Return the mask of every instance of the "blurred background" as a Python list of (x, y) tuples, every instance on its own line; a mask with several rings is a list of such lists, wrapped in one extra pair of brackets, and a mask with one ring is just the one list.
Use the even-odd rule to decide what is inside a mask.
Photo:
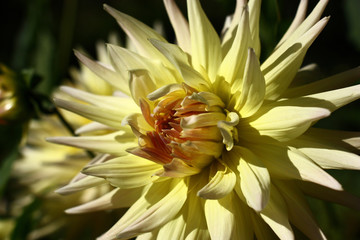
[[(105, 1), (91, 0), (13, 0), (2, 2), (0, 10), (0, 62), (6, 65), (16, 73), (24, 73), (32, 79), (41, 79), (38, 84), (29, 85), (23, 92), (25, 96), (31, 95), (35, 92), (48, 97), (56, 87), (69, 77), (69, 67), (78, 65), (77, 61), (73, 54), (73, 49), (85, 49), (90, 55), (95, 57), (95, 43), (100, 40), (106, 41), (111, 33), (117, 33), (124, 44), (124, 35), (113, 18), (104, 11), (102, 5), (105, 3), (142, 21), (152, 27), (157, 21), (162, 23), (166, 37), (170, 42), (174, 42), (174, 34), (169, 23), (162, 0), (117, 0)], [(327, 76), (356, 67), (360, 65), (360, 0), (331, 0), (323, 16), (331, 16), (329, 23), (308, 51), (304, 64), (318, 63), (320, 76)], [(320, 225), (329, 239), (360, 239), (360, 213), (346, 208), (316, 200), (309, 200)], [(291, 22), (296, 12), (298, 1), (274, 0), (263, 0), (261, 20), (261, 24), (262, 60), (268, 56)], [(0, 193), (12, 191), (6, 188), (12, 163), (16, 157), (17, 149), (26, 130), (23, 123), (29, 119), (25, 116), (31, 116), (31, 107), (26, 107), (26, 101), (31, 101), (25, 98), (22, 111), (26, 114), (12, 122), (0, 123)], [(360, 105), (357, 101), (337, 111), (328, 119), (319, 122), (318, 126), (335, 129), (360, 131)], [(202, 4), (204, 9), (217, 31), (221, 31), (225, 17), (233, 12), (236, 0), (202, 0)], [(345, 189), (360, 196), (360, 173), (353, 171), (330, 171), (343, 185)], [(186, 0), (177, 0), (179, 6), (186, 14)], [(309, 10), (314, 7), (318, 0), (309, 0)], [(57, 239), (50, 236), (43, 239)], [(26, 236), (27, 229), (21, 236)], [(7, 217), (0, 216), (0, 220)], [(304, 238), (299, 235), (299, 239)]]

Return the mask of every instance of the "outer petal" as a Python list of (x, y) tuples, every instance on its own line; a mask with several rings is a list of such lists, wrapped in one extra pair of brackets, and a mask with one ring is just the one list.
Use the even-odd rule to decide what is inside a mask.
[(118, 208), (122, 208), (129, 207), (140, 198), (144, 191), (143, 187), (138, 188), (128, 189), (121, 189), (117, 188), (92, 201), (86, 203), (76, 207), (71, 208), (66, 210), (66, 213), (74, 214), (90, 212), (95, 211), (106, 210)]
[(296, 13), (295, 17), (286, 32), (283, 36), (281, 40), (279, 42), (277, 46), (277, 48), (286, 40), (287, 40), (292, 33), (297, 29), (304, 20), (306, 16), (306, 12), (308, 3), (308, 0), (301, 0)]
[(253, 47), (257, 57), (259, 58), (260, 56), (260, 51), (261, 49), (259, 32), (260, 30), (259, 24), (260, 20), (261, 2), (261, 0), (251, 0), (249, 3), (250, 24), (250, 28), (252, 41), (252, 47)]
[(290, 98), (303, 96), (321, 92), (328, 91), (345, 87), (353, 84), (360, 79), (360, 67), (356, 67), (356, 68), (343, 72), (315, 82), (296, 87), (290, 88), (286, 91), (282, 97), (286, 98)]
[(227, 161), (231, 161), (232, 166), (237, 166), (238, 173), (240, 174), (240, 184), (242, 193), (243, 193), (247, 203), (250, 207), (257, 211), (261, 211), (265, 207), (268, 202), (270, 194), (270, 176), (267, 170), (263, 164), (252, 152), (247, 149), (238, 146), (234, 146), (234, 147), (225, 157)]
[(87, 57), (78, 51), (74, 51), (78, 59), (86, 66), (97, 75), (97, 76), (106, 81), (117, 89), (118, 89), (122, 92), (128, 95), (130, 95), (129, 88), (128, 90), (127, 83), (127, 78), (123, 75), (119, 73), (117, 73), (111, 69)]
[[(326, 109), (318, 107), (310, 107), (302, 105), (288, 104), (286, 101), (276, 102), (276, 103), (267, 105), (259, 110), (257, 114), (254, 115), (247, 120), (252, 127), (258, 131), (260, 135), (268, 136), (280, 141), (287, 141), (297, 137), (304, 133), (309, 128), (313, 122), (326, 117), (330, 115), (330, 111)], [(252, 131), (248, 126), (244, 125), (240, 122), (239, 127), (239, 132), (241, 132), (249, 137)]]
[(290, 221), (299, 229), (310, 239), (319, 240), (325, 240), (326, 238), (319, 227), (317, 225), (316, 221), (313, 216), (307, 202), (302, 193), (297, 186), (293, 182), (287, 181), (276, 181), (276, 185), (284, 198), (288, 208)]
[[(116, 71), (122, 74), (126, 78), (128, 79), (128, 71), (143, 69), (147, 70), (150, 74), (156, 85), (158, 87), (171, 83), (176, 83), (177, 81), (176, 76), (171, 72), (175, 70), (170, 68), (174, 67), (169, 63), (166, 67), (163, 62), (154, 56), (151, 58), (146, 58), (142, 56), (127, 49), (114, 45), (108, 44), (108, 50), (111, 62)], [(158, 51), (158, 55), (164, 56)], [(157, 50), (153, 45), (152, 47), (157, 51)], [(148, 39), (147, 41), (152, 45)]]
[(301, 65), (307, 50), (315, 39), (320, 33), (327, 23), (329, 18), (324, 18), (316, 24), (309, 30), (297, 39), (292, 40), (291, 44), (285, 44), (276, 51), (262, 64), (261, 68), (263, 72), (266, 82), (266, 98), (272, 100), (277, 99), (287, 88), (295, 76)]
[(190, 53), (191, 53), (191, 43), (189, 25), (187, 21), (176, 4), (174, 0), (164, 0), (164, 3), (171, 23), (174, 29), (176, 36), (177, 41), (179, 45), (185, 52)]
[(215, 81), (216, 74), (221, 62), (221, 56), (220, 41), (218, 36), (216, 32), (203, 11), (200, 5), (199, 0), (188, 0), (187, 5), (190, 27), (192, 55), (192, 59), (194, 67), (201, 73), (203, 67), (206, 71), (211, 81)]
[(145, 159), (137, 157), (138, 156), (129, 155), (123, 157), (115, 158), (101, 164), (92, 165), (85, 168), (81, 171), (85, 174), (104, 178), (112, 184), (120, 188), (134, 188), (146, 185), (152, 182), (158, 178), (152, 175), (163, 167)]
[(219, 199), (224, 197), (230, 193), (233, 189), (235, 185), (236, 181), (236, 177), (235, 173), (230, 170), (224, 163), (217, 161), (211, 165), (210, 172), (210, 178), (209, 183), (205, 185), (202, 189), (198, 191), (197, 195), (203, 198), (208, 199)]
[(245, 65), (245, 61), (242, 60), (246, 58), (248, 49), (251, 44), (251, 38), (249, 22), (249, 14), (248, 9), (244, 7), (241, 15), (241, 19), (238, 26), (236, 35), (233, 44), (221, 63), (219, 70), (217, 74), (220, 77), (224, 78), (228, 82), (233, 85), (235, 84), (234, 88), (235, 87), (234, 91), (239, 90), (235, 88), (237, 87), (241, 81)]
[(173, 185), (169, 193), (165, 196), (158, 202), (153, 205), (148, 209), (138, 218), (134, 221), (117, 235), (118, 238), (128, 238), (136, 235), (140, 233), (143, 233), (151, 231), (161, 226), (165, 223), (174, 218), (178, 213), (182, 207), (185, 202), (187, 196), (187, 192), (188, 188), (183, 180), (172, 180)]
[[(60, 144), (82, 148), (92, 151), (105, 153), (112, 154), (119, 156), (127, 155), (126, 149), (133, 147), (137, 144), (136, 143), (133, 135), (128, 132), (122, 131), (117, 131), (117, 132), (105, 135), (99, 136), (92, 136), (70, 137), (53, 137), (47, 138), (47, 141)], [(121, 139), (120, 143), (117, 139)]]
[(224, 198), (217, 200), (206, 200), (204, 206), (206, 219), (211, 238), (212, 239), (251, 239), (252, 235), (251, 226), (246, 219), (249, 217), (247, 212), (243, 211), (242, 207), (239, 205), (243, 204), (233, 191)]
[(104, 5), (104, 9), (116, 19), (118, 23), (123, 29), (130, 38), (136, 47), (139, 53), (150, 58), (154, 58), (154, 55), (158, 59), (167, 64), (167, 60), (149, 43), (148, 39), (152, 38), (153, 39), (157, 39), (163, 41), (167, 41), (154, 30), (134, 18), (130, 16), (120, 12), (105, 4)]
[(249, 117), (258, 111), (262, 104), (265, 96), (265, 80), (260, 68), (259, 60), (257, 58), (253, 49), (248, 49), (248, 56), (245, 68), (243, 83), (241, 91), (240, 100), (240, 105), (235, 107), (243, 118)]
[(269, 202), (265, 208), (260, 214), (262, 218), (272, 229), (281, 240), (288, 240), (295, 239), (292, 229), (288, 221), (288, 215), (285, 202), (276, 187), (272, 185), (271, 192), (271, 197)]

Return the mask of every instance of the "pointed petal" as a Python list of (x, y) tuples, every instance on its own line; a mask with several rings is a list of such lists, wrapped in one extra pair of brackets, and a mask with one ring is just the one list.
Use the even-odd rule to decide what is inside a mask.
[(270, 176), (267, 169), (261, 161), (249, 150), (245, 148), (237, 146), (234, 147), (227, 155), (232, 163), (233, 166), (237, 166), (237, 169), (240, 175), (240, 182), (241, 190), (244, 195), (246, 199), (247, 204), (256, 211), (261, 211), (265, 207), (268, 202), (270, 194)]
[(209, 21), (200, 5), (199, 0), (188, 0), (187, 5), (190, 28), (191, 40), (191, 44), (192, 52), (191, 50), (193, 64), (196, 70), (200, 72), (203, 67), (206, 71), (211, 81), (215, 81), (216, 74), (221, 62), (221, 56), (220, 41), (218, 35)]
[(314, 163), (305, 155), (296, 149), (292, 147), (290, 147), (288, 152), (288, 156), (292, 164), (297, 168), (301, 175), (301, 177), (304, 181), (308, 181), (316, 183), (327, 187), (336, 190), (342, 190), (342, 185), (341, 187), (340, 183)]
[(165, 56), (174, 67), (178, 71), (179, 75), (177, 78), (179, 82), (184, 82), (191, 87), (195, 88), (199, 91), (208, 91), (210, 88), (209, 82), (204, 78), (195, 70), (190, 65), (189, 56), (184, 52), (176, 45), (159, 41), (154, 39), (148, 40)]
[[(127, 49), (115, 45), (107, 44), (110, 59), (113, 66), (116, 71), (124, 75), (127, 79), (129, 78), (128, 73), (130, 71), (141, 69), (147, 70), (150, 74), (153, 80), (157, 87), (160, 87), (166, 84), (172, 83), (176, 83), (176, 76), (172, 74), (173, 69), (169, 69), (173, 66), (169, 63), (166, 67), (163, 62), (153, 56), (150, 58), (146, 58), (142, 56)], [(164, 56), (154, 47), (153, 47), (149, 40), (147, 40), (152, 47), (157, 51), (159, 55)]]
[(143, 233), (151, 231), (162, 225), (175, 217), (182, 207), (187, 197), (187, 187), (184, 180), (172, 180), (173, 184), (172, 189), (158, 202), (153, 205), (148, 209), (138, 218), (134, 221), (117, 235), (117, 238), (128, 238), (136, 235), (140, 233)]
[(220, 77), (224, 78), (227, 82), (231, 84), (234, 92), (240, 89), (236, 86), (240, 85), (241, 81), (243, 77), (243, 73), (245, 65), (245, 61), (242, 61), (242, 59), (246, 59), (247, 55), (247, 51), (251, 44), (251, 38), (249, 22), (249, 13), (247, 8), (243, 8), (240, 21), (239, 23), (234, 41), (231, 47), (221, 63), (219, 70), (217, 74)]
[(156, 90), (156, 86), (153, 81), (149, 74), (149, 72), (145, 70), (131, 70), (130, 75), (129, 86), (131, 94), (135, 102), (140, 105), (140, 99), (145, 99), (148, 95), (150, 93)]
[(249, 48), (248, 53), (248, 57), (246, 63), (242, 89), (241, 88), (240, 102), (239, 106), (234, 106), (239, 112), (242, 118), (248, 117), (256, 113), (261, 106), (263, 102), (265, 95), (265, 80), (263, 75), (260, 69), (260, 64), (253, 50)]
[(260, 214), (261, 218), (269, 225), (278, 237), (282, 240), (288, 240), (295, 239), (292, 229), (288, 221), (288, 214), (287, 210), (286, 205), (283, 198), (280, 194), (276, 187), (272, 185), (271, 188), (271, 194), (270, 199), (267, 205)]
[(317, 224), (314, 218), (306, 200), (304, 196), (298, 187), (293, 182), (287, 181), (276, 181), (276, 185), (284, 198), (285, 202), (286, 202), (289, 213), (289, 218), (292, 223), (302, 232), (310, 239), (319, 240), (326, 240), (326, 238)]
[(256, 213), (254, 211), (250, 211), (251, 222), (254, 230), (255, 235), (257, 240), (264, 240), (273, 239), (277, 239), (277, 237), (270, 227), (270, 226), (266, 224), (262, 218)]
[(223, 56), (225, 56), (226, 55), (233, 44), (236, 34), (239, 22), (240, 22), (241, 16), (246, 5), (247, 0), (237, 0), (236, 2), (236, 6), (234, 14), (231, 17), (231, 22), (228, 27), (227, 26), (224, 30), (226, 31), (222, 39), (221, 47), (222, 49)]
[(90, 176), (85, 176), (85, 177), (75, 182), (72, 182), (56, 190), (55, 192), (59, 194), (65, 195), (70, 194), (87, 189), (93, 187), (101, 185), (107, 183), (106, 180), (105, 180), (101, 178)]
[(105, 4), (104, 5), (104, 9), (117, 20), (118, 23), (129, 37), (131, 39), (139, 53), (150, 58), (155, 58), (160, 60), (165, 63), (168, 61), (149, 43), (148, 39), (152, 38), (153, 39), (157, 39), (163, 41), (167, 41), (154, 30), (136, 19), (126, 14), (122, 13), (111, 7)]
[(200, 190), (197, 193), (198, 196), (207, 199), (219, 199), (224, 197), (230, 193), (233, 189), (235, 185), (236, 181), (236, 177), (235, 173), (230, 170), (223, 162), (217, 161), (211, 165), (210, 172), (210, 181)]
[(308, 0), (301, 0), (298, 7), (295, 17), (286, 32), (283, 36), (281, 40), (279, 42), (276, 48), (278, 48), (284, 41), (288, 39), (291, 34), (297, 29), (304, 20), (306, 16), (307, 7), (308, 3)]
[[(92, 151), (113, 154), (118, 156), (127, 155), (125, 149), (136, 146), (136, 143), (133, 135), (124, 131), (117, 131), (117, 132), (105, 135), (99, 136), (92, 136), (70, 137), (52, 137), (45, 139), (48, 141), (54, 143), (66, 145), (86, 149)], [(118, 139), (122, 139), (120, 143)]]
[(96, 199), (81, 205), (66, 210), (66, 213), (71, 214), (76, 214), (97, 211), (106, 210), (120, 208), (130, 207), (134, 202), (140, 198), (144, 191), (143, 187), (138, 188), (128, 189), (121, 189), (117, 188), (107, 193)]
[[(360, 156), (348, 151), (343, 145), (345, 144), (340, 139), (335, 142), (328, 141), (321, 139), (321, 135), (318, 137), (314, 137), (310, 135), (305, 134), (296, 139), (292, 140), (290, 144), (295, 147), (300, 151), (310, 158), (320, 166), (326, 169), (360, 169)], [(329, 131), (326, 135), (333, 134), (341, 134), (341, 132), (335, 133)], [(336, 136), (333, 137), (336, 139)]]
[(125, 116), (123, 112), (119, 111), (115, 111), (112, 109), (102, 108), (94, 106), (82, 104), (77, 102), (64, 100), (55, 98), (53, 101), (54, 101), (55, 105), (59, 107), (75, 113), (91, 120), (110, 126), (117, 129), (122, 129), (121, 120)]
[(120, 188), (134, 188), (146, 185), (152, 182), (158, 178), (152, 175), (163, 167), (162, 166), (151, 161), (131, 155), (126, 156), (112, 159), (104, 163), (92, 165), (84, 168), (82, 171), (85, 174), (104, 178), (111, 183), (111, 184)]
[(304, 193), (310, 196), (327, 201), (333, 202), (339, 204), (346, 206), (352, 209), (360, 210), (360, 198), (345, 191), (331, 189), (314, 183), (308, 182), (297, 182), (298, 185)]
[(176, 37), (178, 44), (185, 52), (190, 53), (191, 53), (191, 41), (190, 34), (189, 25), (187, 21), (176, 4), (174, 0), (164, 0), (164, 4), (169, 17), (171, 23), (175, 32)]
[(97, 76), (106, 81), (111, 85), (118, 89), (122, 92), (128, 95), (130, 95), (130, 93), (128, 87), (127, 80), (126, 76), (123, 76), (123, 75), (116, 72), (87, 57), (78, 51), (74, 51), (77, 58), (86, 66), (97, 75)]
[(86, 124), (84, 125), (75, 130), (75, 134), (78, 135), (85, 134), (83, 133), (88, 133), (96, 131), (108, 131), (106, 132), (112, 131), (116, 131), (117, 129), (109, 127), (109, 126), (96, 122), (92, 122), (88, 124)]
[(139, 109), (132, 99), (127, 97), (102, 96), (100, 95), (93, 94), (88, 92), (65, 86), (60, 86), (60, 90), (75, 98), (88, 103), (94, 106), (96, 106), (102, 108), (112, 109), (117, 111), (121, 111), (127, 114), (130, 112), (134, 112), (138, 111), (139, 113)]
[[(276, 103), (267, 105), (259, 110), (258, 113), (252, 116), (248, 120), (251, 126), (252, 126), (259, 131), (260, 135), (269, 136), (279, 141), (287, 141), (297, 137), (304, 133), (311, 125), (313, 123), (318, 120), (326, 117), (330, 115), (330, 111), (326, 109), (322, 108), (295, 104), (290, 101), (287, 104), (287, 100), (283, 101), (277, 102)], [(245, 137), (246, 133), (247, 135), (245, 126), (243, 134)], [(240, 121), (240, 125), (242, 124)]]
[(251, 227), (250, 225), (246, 223), (247, 214), (241, 208), (241, 200), (236, 196), (233, 191), (223, 198), (218, 200), (206, 200), (204, 205), (205, 211), (205, 215), (208, 228), (210, 233), (211, 239), (251, 239), (252, 236)]
[(360, 79), (360, 66), (352, 69), (323, 79), (315, 82), (296, 87), (290, 88), (286, 91), (282, 97), (287, 98), (291, 98), (303, 96), (332, 90), (346, 87), (355, 83)]
[(325, 17), (317, 23), (305, 33), (297, 39), (292, 40), (291, 44), (284, 44), (269, 57), (261, 66), (266, 82), (266, 99), (274, 100), (278, 98), (287, 88), (295, 76), (301, 65), (304, 57), (308, 49), (312, 43), (320, 33), (328, 22), (329, 18)]
[[(166, 223), (165, 225), (161, 227), (158, 234), (157, 239), (177, 239), (181, 240), (186, 238), (184, 238), (184, 234), (185, 228), (187, 223), (186, 223), (182, 214), (178, 214), (175, 218)], [(185, 205), (181, 211), (182, 213)]]
[(261, 44), (260, 43), (260, 36), (259, 31), (260, 33), (260, 28), (259, 24), (260, 20), (261, 4), (261, 0), (253, 0), (248, 3), (249, 5), (249, 13), (250, 23), (250, 27), (252, 42), (252, 46), (258, 58), (260, 57)]

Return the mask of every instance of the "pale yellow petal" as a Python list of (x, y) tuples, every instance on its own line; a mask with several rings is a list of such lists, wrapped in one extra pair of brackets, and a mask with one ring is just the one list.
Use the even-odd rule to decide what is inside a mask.
[[(260, 135), (269, 136), (279, 141), (287, 141), (297, 137), (304, 133), (312, 124), (318, 120), (326, 117), (330, 115), (330, 111), (326, 109), (318, 107), (310, 107), (302, 105), (296, 105), (292, 103), (287, 104), (287, 101), (276, 102), (276, 103), (267, 105), (259, 110), (258, 113), (249, 118), (249, 124), (259, 131)], [(246, 126), (242, 127), (240, 122), (239, 128), (245, 135), (247, 130)]]
[(162, 168), (162, 166), (151, 161), (132, 155), (127, 155), (127, 156), (115, 158), (108, 161), (104, 163), (92, 165), (84, 168), (82, 171), (85, 174), (104, 178), (108, 181), (113, 185), (120, 188), (134, 188), (146, 185), (153, 182), (159, 177), (153, 176), (154, 173)]
[(125, 116), (123, 112), (119, 111), (115, 111), (112, 109), (102, 108), (90, 105), (83, 104), (72, 101), (70, 101), (54, 98), (54, 102), (57, 106), (67, 110), (75, 113), (91, 120), (107, 125), (117, 129), (121, 129), (122, 128), (121, 121)]
[[(186, 223), (182, 214), (178, 214), (175, 218), (166, 223), (165, 225), (161, 227), (157, 236), (157, 239), (172, 239), (183, 240), (185, 239), (184, 234), (185, 228), (187, 223)], [(183, 212), (185, 205), (181, 211), (182, 212)]]
[(161, 226), (166, 223), (177, 215), (180, 210), (185, 202), (187, 197), (187, 187), (184, 180), (180, 180), (174, 179), (172, 181), (172, 185), (169, 192), (158, 202), (154, 204), (148, 209), (140, 216), (128, 226), (124, 229), (118, 234), (117, 233), (117, 238), (127, 238), (135, 236), (139, 234), (151, 231)]
[(73, 214), (85, 213), (89, 212), (106, 210), (129, 207), (140, 198), (144, 191), (144, 186), (139, 188), (125, 189), (121, 189), (117, 188), (105, 194), (100, 197), (93, 200), (72, 208), (66, 210), (66, 213)]
[[(172, 71), (176, 70), (168, 68), (173, 66), (169, 63), (166, 67), (163, 62), (153, 57), (151, 58), (147, 58), (142, 56), (127, 49), (115, 45), (107, 44), (110, 59), (113, 66), (116, 71), (124, 75), (128, 81), (129, 77), (128, 72), (134, 70), (143, 69), (148, 71), (157, 87), (160, 87), (164, 85), (177, 82), (176, 76), (173, 75)], [(163, 56), (152, 44), (148, 41), (151, 46), (157, 51), (159, 55)]]
[(188, 0), (187, 3), (188, 15), (190, 27), (191, 41), (191, 48), (192, 62), (195, 69), (201, 72), (203, 67), (205, 69), (211, 81), (215, 81), (216, 75), (221, 62), (221, 54), (220, 41), (218, 35), (206, 16), (202, 8), (201, 8), (199, 0)]
[(333, 202), (360, 211), (360, 198), (348, 192), (341, 190), (336, 190), (328, 188), (327, 187), (312, 183), (313, 182), (298, 182), (298, 184), (301, 189), (306, 195), (327, 201)]
[(93, 94), (88, 92), (65, 86), (60, 86), (60, 90), (75, 98), (88, 103), (94, 106), (96, 106), (102, 108), (112, 109), (118, 111), (123, 111), (126, 115), (130, 112), (139, 112), (139, 108), (138, 107), (131, 98), (127, 97), (102, 96), (100, 95)]
[(292, 182), (288, 181), (276, 181), (276, 185), (284, 198), (287, 205), (289, 216), (290, 221), (310, 239), (317, 240), (325, 240), (326, 238), (317, 224), (315, 219), (312, 214), (307, 202), (303, 194), (300, 190), (297, 185)]
[(207, 199), (219, 199), (224, 197), (233, 191), (236, 181), (236, 177), (235, 173), (230, 170), (224, 163), (219, 161), (215, 161), (211, 166), (210, 170), (209, 181), (206, 185), (197, 192), (197, 196)]
[(308, 0), (300, 0), (300, 2), (295, 16), (291, 24), (277, 45), (276, 49), (277, 48), (286, 40), (287, 40), (292, 33), (297, 29), (304, 20), (306, 16), (306, 13), (308, 4)]
[(248, 55), (245, 67), (245, 71), (242, 85), (239, 105), (234, 108), (238, 110), (242, 118), (248, 117), (256, 113), (261, 106), (263, 102), (265, 95), (265, 80), (263, 75), (260, 69), (260, 64), (252, 48), (248, 50)]
[(112, 131), (116, 131), (117, 129), (110, 127), (107, 125), (96, 122), (91, 122), (91, 123), (81, 126), (75, 130), (75, 134), (77, 135), (86, 134), (84, 133), (89, 133), (97, 131), (108, 131), (106, 132)]
[(237, 89), (236, 86), (240, 85), (242, 79), (246, 61), (243, 60), (247, 57), (248, 48), (251, 46), (251, 38), (249, 22), (249, 13), (247, 8), (243, 8), (241, 15), (241, 18), (239, 23), (234, 41), (231, 47), (226, 55), (222, 61), (217, 74), (219, 78), (223, 78), (233, 86), (235, 85), (234, 93)]
[(140, 105), (140, 101), (141, 99), (145, 99), (148, 95), (150, 93), (156, 90), (156, 86), (154, 82), (149, 74), (149, 72), (145, 70), (132, 70), (131, 72), (130, 70), (130, 75), (129, 86), (131, 94), (135, 102)]
[(185, 52), (190, 53), (191, 53), (191, 43), (189, 25), (187, 21), (176, 4), (174, 0), (164, 0), (164, 4), (169, 17), (171, 23), (175, 32), (176, 37), (178, 44)]
[(271, 194), (270, 199), (266, 207), (260, 213), (261, 218), (269, 225), (278, 237), (282, 240), (288, 240), (295, 239), (295, 237), (291, 227), (288, 221), (288, 213), (286, 205), (283, 198), (275, 186), (271, 185)]
[(98, 186), (103, 184), (107, 184), (106, 180), (105, 180), (101, 178), (91, 176), (87, 176), (75, 182), (72, 182), (56, 190), (55, 192), (63, 195), (70, 194), (87, 189), (93, 187)]
[(220, 121), (225, 120), (225, 116), (223, 113), (219, 112), (211, 112), (207, 113), (202, 113), (197, 115), (193, 115), (186, 117), (182, 118), (180, 124), (183, 129), (192, 128), (205, 127), (212, 126), (216, 126), (218, 121)]
[(127, 79), (126, 75), (119, 73), (118, 73), (107, 67), (89, 58), (78, 51), (74, 51), (78, 59), (86, 66), (97, 75), (97, 76), (106, 81), (111, 85), (118, 89), (122, 92), (130, 96), (130, 92), (128, 88)]
[(260, 57), (261, 46), (260, 41), (260, 33), (259, 35), (260, 29), (259, 22), (260, 22), (261, 2), (261, 0), (250, 0), (248, 4), (249, 9), (250, 27), (252, 42), (252, 46), (258, 58)]
[(262, 71), (264, 75), (266, 83), (266, 99), (274, 100), (278, 98), (287, 88), (295, 76), (301, 65), (304, 57), (308, 49), (312, 43), (320, 33), (328, 22), (329, 18), (325, 17), (317, 23), (299, 38), (295, 39), (285, 48), (282, 46), (287, 45), (285, 43), (268, 58), (261, 66)]
[[(119, 156), (127, 155), (126, 149), (136, 146), (136, 142), (134, 136), (130, 132), (122, 131), (123, 130), (113, 133), (109, 134), (100, 136), (91, 136), (69, 137), (51, 137), (46, 139), (46, 140), (54, 143), (66, 145), (86, 149), (92, 151), (113, 154)], [(118, 140), (120, 138), (121, 142)]]
[(247, 213), (243, 211), (240, 205), (242, 204), (241, 200), (240, 200), (233, 191), (223, 198), (218, 200), (206, 200), (204, 206), (206, 220), (208, 228), (210, 233), (211, 239), (251, 239), (252, 235), (251, 226), (246, 222), (248, 217)]
[(290, 98), (303, 96), (332, 90), (340, 88), (346, 87), (355, 83), (359, 80), (360, 76), (360, 67), (357, 67), (350, 70), (331, 76), (318, 81), (307, 84), (301, 86), (290, 88), (281, 96), (285, 98)]
[(156, 39), (163, 41), (167, 41), (163, 37), (154, 30), (136, 19), (113, 8), (105, 4), (104, 5), (104, 9), (116, 19), (118, 23), (133, 42), (138, 52), (143, 55), (150, 58), (157, 58), (167, 64), (167, 61), (151, 44), (148, 40), (149, 38)]
[(266, 224), (262, 218), (256, 213), (254, 211), (250, 211), (250, 217), (254, 232), (257, 240), (264, 240), (273, 239), (277, 239), (277, 237), (270, 227), (270, 226)]

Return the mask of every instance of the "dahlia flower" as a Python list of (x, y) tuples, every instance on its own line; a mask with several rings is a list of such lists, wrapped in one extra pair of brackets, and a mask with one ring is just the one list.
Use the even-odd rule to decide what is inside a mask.
[[(358, 198), (343, 191), (341, 184), (323, 169), (360, 169), (359, 133), (321, 129), (312, 127), (319, 120), (327, 117), (334, 111), (360, 97), (360, 85), (351, 86), (360, 74), (359, 68), (311, 83), (290, 88), (291, 81), (296, 78), (307, 50), (328, 22), (330, 17), (320, 18), (328, 0), (321, 0), (306, 18), (307, 0), (301, 1), (293, 22), (271, 55), (263, 63), (259, 62), (260, 49), (259, 30), (260, 0), (238, 0), (232, 19), (225, 24), (223, 37), (219, 37), (201, 7), (199, 0), (187, 0), (188, 22), (173, 0), (163, 0), (176, 36), (177, 44), (170, 43), (149, 27), (137, 20), (106, 5), (104, 7), (116, 20), (136, 46), (136, 52), (108, 43), (109, 64), (98, 63), (76, 51), (77, 58), (96, 74), (104, 79), (122, 94), (102, 96), (63, 86), (62, 91), (82, 102), (59, 99), (54, 100), (58, 106), (88, 118), (94, 122), (81, 128), (89, 133), (85, 137), (50, 137), (48, 141), (77, 147), (104, 154), (104, 158), (98, 158), (81, 171), (87, 176), (78, 181), (74, 181), (58, 190), (59, 194), (75, 192), (96, 185), (90, 180), (96, 177), (114, 186), (114, 190), (95, 200), (67, 210), (68, 214), (126, 207), (130, 208), (111, 229), (98, 239), (125, 239), (137, 236), (141, 239), (255, 239), (294, 239), (293, 225), (311, 239), (325, 239), (324, 235), (317, 225), (305, 199), (306, 194), (360, 209)], [(109, 134), (95, 135), (91, 133), (104, 125), (117, 130)]]

